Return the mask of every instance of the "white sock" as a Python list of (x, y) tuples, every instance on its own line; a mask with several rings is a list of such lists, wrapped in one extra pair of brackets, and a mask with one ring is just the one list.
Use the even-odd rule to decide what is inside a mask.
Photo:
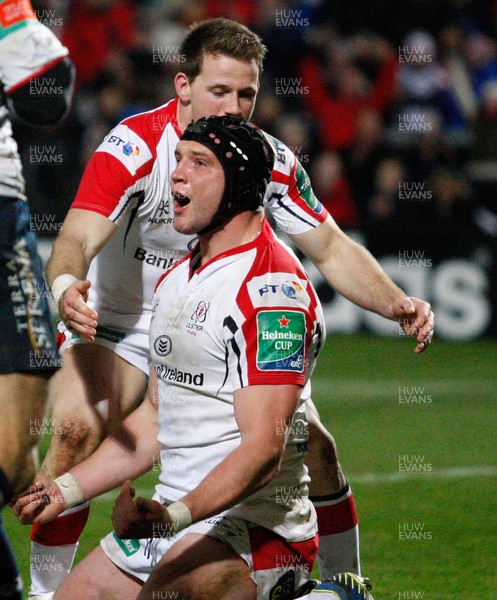
[(70, 572), (78, 545), (78, 540), (88, 519), (89, 509), (89, 501), (66, 510), (54, 520), (48, 523), (40, 525), (33, 525), (31, 536), (32, 543), (31, 547), (30, 566), (31, 578), (30, 597), (45, 600), (44, 594), (53, 593), (61, 584), (64, 579)]
[(339, 533), (320, 537), (318, 558), (317, 559), (320, 575), (322, 579), (329, 578), (333, 575), (342, 572), (351, 572), (360, 575), (359, 542), (359, 528), (357, 524), (352, 529)]
[(31, 545), (30, 568), (31, 584), (29, 597), (53, 593), (61, 584), (63, 580), (70, 572), (74, 559), (77, 548), (79, 543), (69, 544), (61, 546), (46, 546), (32, 540)]
[(310, 497), (317, 511), (319, 535), (319, 547), (317, 561), (321, 579), (327, 579), (341, 572), (350, 572), (360, 575), (359, 532), (357, 514), (353, 495), (347, 483), (342, 490), (335, 494), (327, 496)]

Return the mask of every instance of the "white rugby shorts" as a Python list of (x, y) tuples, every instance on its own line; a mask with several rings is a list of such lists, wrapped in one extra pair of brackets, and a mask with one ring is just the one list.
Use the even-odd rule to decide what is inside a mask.
[[(118, 315), (114, 313), (107, 314), (99, 310), (99, 324), (95, 338), (94, 344), (100, 345), (109, 349), (128, 362), (139, 369), (148, 377), (150, 369), (149, 337), (150, 315)], [(71, 333), (62, 321), (58, 325), (59, 334), (57, 340), (58, 349), (60, 353), (77, 344), (86, 344), (90, 343)]]
[(121, 569), (142, 581), (146, 581), (154, 568), (175, 542), (190, 533), (208, 535), (223, 542), (242, 558), (249, 568), (250, 576), (257, 587), (257, 600), (292, 598), (295, 592), (310, 578), (318, 547), (318, 535), (304, 541), (290, 542), (268, 529), (237, 518), (224, 515), (218, 515), (192, 525), (172, 537), (158, 537), (147, 539), (136, 539), (120, 540), (113, 531), (101, 541), (101, 547), (112, 562)]

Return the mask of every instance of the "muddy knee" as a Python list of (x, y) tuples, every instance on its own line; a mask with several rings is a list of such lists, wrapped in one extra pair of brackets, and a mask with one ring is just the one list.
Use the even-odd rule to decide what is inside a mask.
[(83, 460), (93, 452), (98, 446), (102, 438), (102, 432), (99, 428), (72, 415), (68, 415), (55, 425), (50, 446), (42, 468), (43, 472), (53, 477), (59, 476)]

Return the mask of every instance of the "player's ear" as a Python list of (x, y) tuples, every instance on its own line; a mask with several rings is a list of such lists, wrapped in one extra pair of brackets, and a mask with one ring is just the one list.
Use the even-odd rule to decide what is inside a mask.
[(182, 72), (178, 72), (175, 77), (174, 82), (176, 93), (180, 99), (181, 102), (188, 104), (190, 103), (190, 84), (187, 75)]

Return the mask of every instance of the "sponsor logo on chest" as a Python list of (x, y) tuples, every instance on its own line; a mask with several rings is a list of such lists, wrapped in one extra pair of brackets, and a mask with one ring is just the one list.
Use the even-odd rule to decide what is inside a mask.
[(170, 368), (164, 365), (157, 365), (155, 368), (158, 377), (165, 381), (176, 382), (199, 387), (203, 386), (204, 380), (204, 373), (194, 373), (187, 371), (183, 371), (176, 368)]
[(170, 199), (166, 199), (160, 201), (152, 217), (147, 218), (149, 223), (164, 225), (162, 224), (169, 224), (173, 223), (173, 217), (169, 216), (170, 214)]
[(133, 257), (138, 260), (150, 265), (166, 270), (175, 264), (180, 257), (179, 251), (167, 251), (154, 253), (154, 251), (145, 249), (138, 246), (135, 250)]
[(210, 305), (211, 302), (199, 301), (196, 308), (193, 312), (190, 318), (185, 325), (188, 334), (196, 336), (198, 332), (199, 333), (203, 331), (203, 323), (205, 323)]

